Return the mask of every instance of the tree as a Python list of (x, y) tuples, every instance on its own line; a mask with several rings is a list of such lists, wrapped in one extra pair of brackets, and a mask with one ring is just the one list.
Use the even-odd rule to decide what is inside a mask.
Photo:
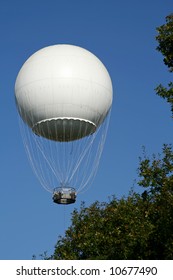
[(53, 257), (53, 259), (135, 259), (148, 258), (150, 249), (147, 241), (152, 231), (153, 226), (150, 222), (142, 198), (137, 194), (132, 192), (127, 199), (123, 198), (118, 201), (114, 196), (109, 203), (102, 203), (96, 202), (89, 207), (85, 207), (84, 203), (79, 211), (75, 210), (72, 215), (72, 224), (66, 232), (65, 237), (58, 240)]
[[(161, 52), (164, 58), (163, 60), (165, 64), (168, 68), (170, 72), (173, 72), (173, 14), (170, 14), (170, 15), (166, 17), (166, 23), (163, 25), (157, 28), (158, 34), (156, 37), (157, 42), (158, 40), (159, 45), (157, 46), (157, 50)], [(171, 105), (172, 117), (173, 115), (173, 84), (171, 81), (168, 85), (168, 88), (165, 87), (161, 84), (157, 86), (156, 91), (157, 95), (167, 100), (167, 102)]]
[(158, 35), (156, 36), (156, 40), (157, 40), (159, 44), (156, 49), (161, 52), (164, 57), (163, 62), (164, 60), (165, 65), (167, 65), (171, 73), (172, 71), (173, 73), (173, 13), (166, 17), (166, 23), (163, 25), (162, 25), (156, 29), (158, 31)]
[(151, 159), (145, 155), (140, 161), (139, 168), (139, 180), (138, 185), (146, 189), (141, 195), (131, 191), (127, 198), (122, 198), (119, 200), (114, 197), (107, 203), (94, 202), (90, 207), (85, 207), (84, 202), (81, 206), (80, 210), (74, 210), (72, 214), (72, 221), (71, 225), (67, 230), (64, 237), (60, 236), (55, 248), (54, 254), (51, 259), (128, 259), (173, 259), (173, 234), (172, 230), (173, 226), (173, 154), (171, 145), (164, 145), (162, 155), (155, 156)]
[(171, 145), (163, 145), (163, 153), (156, 158), (154, 154), (152, 160), (147, 157), (140, 162), (139, 170), (139, 174), (141, 178), (138, 184), (146, 189), (145, 193), (145, 197), (150, 205), (150, 222), (154, 225), (153, 232), (148, 241), (152, 249), (150, 255), (150, 259), (173, 259), (173, 231), (172, 233), (173, 225), (173, 153)]

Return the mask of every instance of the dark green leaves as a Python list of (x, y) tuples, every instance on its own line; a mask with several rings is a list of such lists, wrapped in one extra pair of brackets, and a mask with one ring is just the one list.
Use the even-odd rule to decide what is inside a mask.
[(163, 25), (157, 28), (158, 34), (156, 37), (156, 41), (157, 40), (159, 44), (157, 48), (157, 50), (161, 52), (164, 57), (164, 62), (168, 67), (171, 72), (173, 71), (173, 14), (170, 14), (170, 15), (166, 17), (166, 23)]
[[(170, 72), (173, 72), (173, 14), (172, 14), (166, 17), (166, 23), (163, 25), (157, 28), (158, 34), (156, 37), (157, 42), (158, 40), (159, 45), (157, 46), (157, 50), (161, 52), (164, 58), (163, 60), (165, 64), (168, 68)], [(161, 83), (160, 85), (156, 87), (156, 94), (165, 99), (171, 106), (172, 115), (173, 117), (173, 84), (171, 81), (168, 85), (168, 88), (164, 87)]]

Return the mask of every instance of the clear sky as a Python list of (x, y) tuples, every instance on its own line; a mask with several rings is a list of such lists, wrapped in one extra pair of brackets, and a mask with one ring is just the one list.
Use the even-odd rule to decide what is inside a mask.
[[(165, 23), (165, 17), (173, 11), (173, 0), (130, 0), (32, 0), (28, 1), (22, 0), (0, 0), (0, 33), (1, 37), (0, 50), (0, 71), (1, 75), (0, 90), (0, 117), (1, 121), (0, 168), (0, 259), (31, 259), (33, 254), (38, 256), (46, 250), (49, 256), (53, 251), (59, 235), (63, 235), (65, 230), (70, 224), (70, 214), (75, 207), (79, 209), (81, 201), (85, 201), (87, 206), (96, 200), (107, 201), (109, 196), (114, 195), (120, 197), (127, 194), (137, 178), (138, 159), (142, 154), (142, 146), (145, 145), (148, 154), (157, 153), (161, 151), (163, 143), (172, 143), (172, 123), (169, 105), (155, 95), (154, 88), (160, 83), (166, 84), (173, 78), (162, 61), (162, 55), (155, 50), (157, 43), (155, 39), (157, 26)], [(53, 204), (50, 194), (43, 189), (31, 169), (26, 156), (21, 137), (18, 122), (18, 118), (14, 100), (14, 88), (15, 80), (19, 70), (26, 59), (37, 50), (49, 45), (62, 43), (78, 45), (87, 49), (97, 55), (107, 68), (111, 76), (114, 89), (114, 98), (109, 129), (98, 173), (90, 189), (84, 194), (79, 195), (76, 204), (65, 206)], [(141, 192), (140, 186), (135, 185), (135, 190)]]

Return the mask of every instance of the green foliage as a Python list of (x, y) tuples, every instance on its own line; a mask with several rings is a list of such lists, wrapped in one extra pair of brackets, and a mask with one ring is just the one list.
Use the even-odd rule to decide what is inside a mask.
[[(165, 185), (166, 186), (171, 188), (171, 182), (173, 182), (173, 160), (172, 147), (173, 146), (164, 144), (163, 149), (162, 158), (160, 154), (157, 159), (155, 155), (154, 154), (152, 160), (145, 156), (144, 160), (140, 160), (139, 175), (143, 179), (141, 180), (137, 183), (141, 186), (146, 187), (151, 187), (150, 190), (152, 193), (152, 190), (155, 196), (156, 190), (160, 193), (162, 189)], [(173, 187), (172, 185), (172, 189), (173, 191)]]
[(127, 199), (123, 198), (118, 201), (115, 197), (108, 203), (102, 203), (96, 202), (89, 207), (88, 208), (82, 205), (80, 211), (75, 210), (72, 215), (72, 226), (67, 230), (64, 238), (60, 238), (57, 243), (54, 254), (53, 259), (132, 259), (134, 258), (141, 259), (141, 253), (144, 252), (147, 259), (149, 250), (147, 242), (149, 236), (152, 231), (152, 226), (147, 217), (147, 210), (143, 208), (143, 201), (139, 195), (132, 193)]
[(152, 238), (150, 238), (149, 242), (152, 249), (153, 247), (150, 257), (152, 259), (173, 259), (173, 200), (173, 153), (171, 145), (163, 145), (163, 153), (156, 158), (154, 155), (152, 161), (147, 157), (140, 162), (139, 173), (141, 180), (139, 181), (139, 185), (146, 188), (145, 195), (150, 205), (150, 222), (154, 225)]
[(173, 71), (173, 14), (170, 14), (170, 15), (166, 17), (166, 23), (163, 25), (157, 28), (158, 34), (156, 37), (156, 41), (157, 40), (159, 44), (157, 48), (157, 50), (161, 52), (164, 57), (164, 62), (168, 67), (171, 72)]
[(157, 86), (155, 90), (156, 90), (157, 95), (158, 95), (164, 99), (166, 99), (167, 102), (171, 105), (171, 109), (172, 115), (173, 117), (173, 84), (171, 81), (168, 85), (169, 88), (167, 88), (160, 84), (161, 85)]
[[(164, 57), (163, 61), (168, 68), (170, 72), (173, 72), (173, 14), (172, 14), (166, 17), (166, 23), (163, 25), (157, 28), (158, 34), (158, 36), (156, 36), (156, 40), (157, 40), (159, 44), (157, 48), (156, 49), (161, 52)], [(168, 85), (168, 88), (167, 88), (160, 84), (160, 85), (156, 87), (156, 94), (165, 99), (171, 105), (172, 117), (173, 115), (173, 84), (171, 81)]]
[(80, 210), (74, 210), (72, 214), (72, 221), (71, 225), (67, 230), (64, 237), (60, 237), (56, 245), (54, 253), (51, 259), (108, 259), (173, 259), (173, 166), (173, 153), (171, 145), (164, 145), (162, 155), (155, 156), (151, 159), (145, 155), (143, 159), (140, 159), (139, 174), (140, 179), (138, 184), (146, 189), (142, 194), (138, 194), (132, 191), (127, 198), (121, 198), (119, 201), (115, 196), (107, 203), (94, 202), (90, 207), (85, 207), (84, 202), (81, 206)]

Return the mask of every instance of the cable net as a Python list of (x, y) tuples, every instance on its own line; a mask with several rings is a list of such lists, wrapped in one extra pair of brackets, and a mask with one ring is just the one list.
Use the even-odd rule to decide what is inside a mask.
[[(76, 140), (72, 140), (74, 133), (73, 125), (76, 120), (70, 119), (71, 125), (70, 131), (68, 125), (68, 140), (67, 138), (57, 141), (45, 138), (43, 132), (39, 133), (41, 136), (32, 131), (34, 130), (27, 126), (23, 121), (21, 117), (19, 117), (19, 121), (24, 145), (30, 162), (34, 172), (42, 185), (46, 190), (52, 193), (57, 187), (66, 188), (70, 187), (75, 189), (77, 193), (83, 192), (90, 187), (98, 168), (99, 163), (106, 137), (110, 116), (110, 111), (105, 120), (96, 130), (94, 128), (92, 134), (81, 138), (76, 137)], [(83, 131), (88, 129), (88, 122), (81, 121), (82, 125), (78, 127), (78, 132), (81, 137)], [(62, 120), (61, 127), (61, 134), (67, 135), (66, 131), (67, 125), (67, 120)], [(57, 133), (57, 140), (59, 136), (59, 122), (56, 127), (56, 122), (54, 119), (54, 133)], [(48, 121), (44, 123), (44, 130), (46, 125), (47, 125), (46, 131), (49, 131), (50, 122)]]

